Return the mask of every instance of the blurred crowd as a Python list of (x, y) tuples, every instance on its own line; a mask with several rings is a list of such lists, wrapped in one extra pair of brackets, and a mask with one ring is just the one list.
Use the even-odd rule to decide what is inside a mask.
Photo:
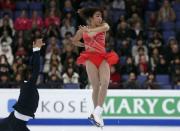
[[(103, 9), (104, 19), (111, 27), (110, 31), (106, 35), (106, 50), (109, 51), (113, 50), (117, 52), (120, 58), (119, 64), (111, 67), (111, 72), (110, 89), (178, 89), (180, 86), (180, 6), (180, 0), (0, 0), (0, 88), (19, 88), (24, 80), (28, 80), (31, 76), (31, 69), (32, 41), (36, 38), (42, 38), (46, 45), (41, 51), (41, 69), (37, 83), (40, 88), (82, 88), (80, 89), (89, 88), (88, 80), (85, 67), (76, 64), (76, 60), (80, 52), (84, 50), (84, 48), (78, 48), (72, 45), (70, 38), (74, 35), (79, 25), (84, 25), (87, 21), (82, 19), (78, 16), (77, 11), (80, 8), (95, 7), (100, 7)], [(66, 85), (70, 84), (71, 87), (66, 86)]]

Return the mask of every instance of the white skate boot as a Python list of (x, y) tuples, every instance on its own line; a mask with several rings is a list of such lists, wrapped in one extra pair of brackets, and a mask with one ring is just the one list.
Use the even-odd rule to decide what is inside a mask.
[(104, 125), (104, 122), (102, 116), (101, 115), (103, 110), (104, 109), (98, 106), (97, 108), (96, 106), (96, 108), (93, 113), (92, 113), (88, 119), (90, 120), (92, 124), (96, 125), (97, 127), (101, 127), (101, 129)]

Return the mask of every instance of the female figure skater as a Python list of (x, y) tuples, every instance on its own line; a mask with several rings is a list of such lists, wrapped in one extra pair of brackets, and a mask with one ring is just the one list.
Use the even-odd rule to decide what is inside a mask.
[[(118, 56), (115, 52), (111, 52), (107, 53), (105, 47), (105, 39), (106, 33), (109, 29), (109, 25), (103, 21), (102, 16), (103, 14), (101, 9), (97, 8), (87, 8), (85, 9), (80, 9), (78, 12), (81, 17), (87, 20), (88, 24), (87, 26), (80, 26), (74, 37), (72, 39), (72, 43), (77, 46), (81, 47), (85, 47), (86, 50), (80, 54), (80, 56), (77, 60), (77, 64), (82, 64), (86, 66), (88, 77), (93, 89), (92, 96), (94, 106), (94, 110), (92, 114), (89, 116), (90, 120), (94, 122), (98, 127), (102, 127), (105, 125), (101, 116), (103, 111), (103, 107), (102, 107), (106, 96), (110, 78), (110, 65), (115, 64), (116, 64), (118, 60)], [(79, 42), (83, 37), (84, 43)]]

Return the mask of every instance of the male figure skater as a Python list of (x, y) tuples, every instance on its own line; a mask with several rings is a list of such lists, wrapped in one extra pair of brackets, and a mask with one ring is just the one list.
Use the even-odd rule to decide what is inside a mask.
[(1, 120), (0, 121), (0, 131), (30, 131), (26, 126), (29, 119), (34, 118), (34, 113), (36, 112), (38, 105), (39, 99), (39, 95), (36, 84), (37, 78), (39, 74), (40, 66), (40, 50), (41, 48), (44, 44), (42, 40), (43, 39), (37, 39), (33, 42), (33, 46), (32, 65), (32, 75), (29, 81), (23, 83), (23, 84), (20, 90), (20, 94), (17, 103), (13, 106), (14, 110), (8, 117)]

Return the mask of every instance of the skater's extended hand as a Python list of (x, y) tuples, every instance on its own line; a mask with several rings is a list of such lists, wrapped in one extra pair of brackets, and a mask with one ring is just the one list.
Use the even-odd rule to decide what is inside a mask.
[(33, 48), (36, 48), (37, 47), (41, 49), (41, 47), (45, 45), (45, 42), (44, 44), (42, 39), (38, 39), (34, 41), (33, 44)]
[(84, 26), (80, 25), (79, 28), (82, 32), (89, 32), (90, 31), (88, 26)]

